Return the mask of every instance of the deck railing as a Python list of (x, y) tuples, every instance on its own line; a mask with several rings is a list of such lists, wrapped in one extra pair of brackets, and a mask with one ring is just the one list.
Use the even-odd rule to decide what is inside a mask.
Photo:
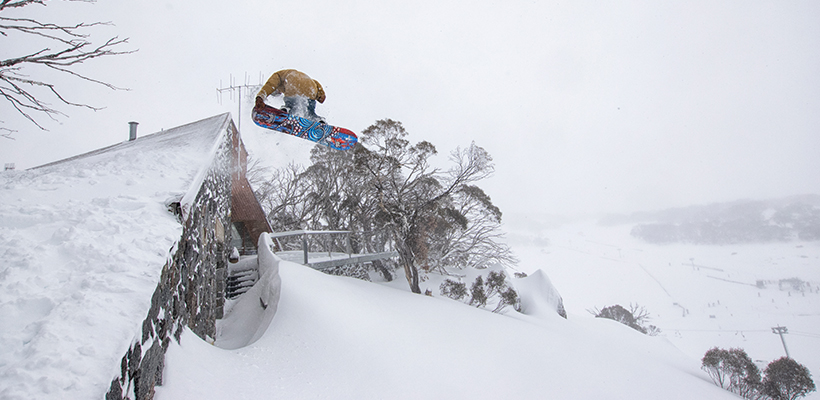
[[(295, 237), (300, 237), (301, 241), (301, 248), (303, 255), (303, 264), (318, 270), (345, 265), (364, 263), (398, 256), (398, 252), (392, 251), (375, 253), (359, 254), (353, 254), (350, 237), (353, 232), (349, 231), (327, 231), (305, 230), (293, 230), (295, 231), (277, 232), (271, 233), (269, 236), (276, 244), (280, 251), (286, 249), (282, 245), (280, 239)], [(323, 237), (330, 238), (324, 247), (327, 253), (328, 260), (320, 261), (311, 263), (309, 259), (310, 253), (310, 243), (311, 237)], [(338, 258), (334, 258), (333, 250), (337, 243), (334, 236), (344, 236), (344, 252), (345, 256)]]

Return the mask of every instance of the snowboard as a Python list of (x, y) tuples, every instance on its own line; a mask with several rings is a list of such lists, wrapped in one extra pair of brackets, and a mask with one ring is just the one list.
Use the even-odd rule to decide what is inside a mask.
[(252, 118), (255, 123), (262, 127), (278, 131), (315, 142), (337, 150), (347, 150), (352, 148), (358, 141), (356, 134), (348, 129), (332, 126), (322, 122), (313, 121), (308, 119), (289, 114), (271, 106), (266, 105), (262, 108), (254, 107), (252, 111)]

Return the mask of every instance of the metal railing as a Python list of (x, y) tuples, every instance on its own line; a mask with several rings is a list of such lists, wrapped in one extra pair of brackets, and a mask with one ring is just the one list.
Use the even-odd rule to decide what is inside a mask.
[[(364, 263), (398, 256), (398, 252), (394, 251), (364, 254), (353, 254), (351, 242), (351, 231), (326, 231), (304, 230), (293, 230), (295, 231), (275, 232), (270, 234), (270, 238), (275, 242), (280, 251), (285, 249), (280, 239), (299, 237), (301, 240), (301, 248), (303, 257), (303, 264), (319, 270), (343, 265)], [(322, 253), (327, 252), (328, 260), (315, 262), (311, 263), (309, 259), (311, 237), (321, 237), (325, 238), (324, 249)], [(333, 259), (333, 249), (341, 249), (336, 240), (337, 236), (344, 236), (344, 247), (343, 252), (347, 257)]]

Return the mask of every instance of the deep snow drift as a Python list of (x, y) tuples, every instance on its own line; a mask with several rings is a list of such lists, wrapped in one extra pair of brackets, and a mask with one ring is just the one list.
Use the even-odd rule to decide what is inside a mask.
[[(532, 306), (528, 316), (509, 310), (503, 316), (443, 298), (408, 294), (401, 280), (386, 285), (328, 276), (289, 262), (281, 262), (283, 288), (279, 311), (265, 335), (251, 346), (230, 351), (212, 347), (188, 332), (169, 352), (165, 386), (158, 389), (158, 399), (239, 397), (248, 398), (555, 398), (559, 399), (680, 398), (737, 398), (718, 387), (699, 369), (701, 355), (712, 346), (744, 348), (761, 368), (784, 353), (781, 343), (768, 326), (788, 325), (792, 333), (786, 337), (792, 356), (819, 376), (815, 354), (820, 354), (817, 263), (820, 258), (820, 244), (812, 242), (730, 246), (647, 245), (629, 236), (629, 226), (601, 227), (593, 223), (578, 223), (553, 229), (519, 230), (513, 223), (511, 241), (522, 260), (520, 269), (531, 274), (529, 278), (511, 280)], [(654, 338), (612, 321), (593, 318), (586, 310), (617, 303), (645, 305), (662, 334)], [(552, 311), (554, 300), (532, 291), (551, 282), (559, 289), (570, 317), (566, 321)], [(791, 292), (775, 283), (784, 277), (799, 277), (813, 285), (810, 292)], [(422, 283), (437, 293), (435, 278)], [(765, 288), (754, 286), (758, 280), (765, 282)], [(818, 399), (816, 391), (806, 398)]]
[(700, 369), (698, 361), (684, 356), (663, 338), (645, 336), (614, 321), (543, 314), (536, 318), (512, 312), (501, 316), (447, 299), (427, 297), (351, 278), (326, 275), (294, 263), (281, 261), (282, 288), (280, 306), (267, 332), (257, 342), (238, 350), (225, 350), (206, 343), (187, 330), (180, 344), (172, 344), (167, 355), (164, 386), (157, 388), (157, 399), (300, 398), (377, 399), (388, 398), (420, 398), (443, 399), (463, 398), (648, 399), (735, 398), (729, 393), (717, 388)]

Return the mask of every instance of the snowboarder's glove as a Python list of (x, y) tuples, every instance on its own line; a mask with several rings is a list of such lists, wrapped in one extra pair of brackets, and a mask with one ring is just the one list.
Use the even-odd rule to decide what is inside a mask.
[(255, 100), (255, 107), (258, 108), (262, 108), (266, 105), (265, 104), (264, 100), (260, 97), (256, 97)]

